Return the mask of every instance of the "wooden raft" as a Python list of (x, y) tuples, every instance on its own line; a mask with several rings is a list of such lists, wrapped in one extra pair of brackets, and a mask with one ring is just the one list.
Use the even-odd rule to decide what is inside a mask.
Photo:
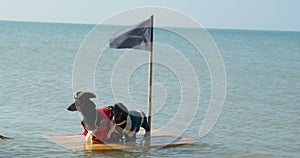
[(148, 150), (160, 148), (165, 148), (172, 147), (189, 144), (193, 144), (199, 141), (190, 138), (182, 137), (170, 132), (157, 129), (153, 130), (152, 130), (150, 139), (144, 139), (142, 132), (138, 133), (136, 141), (132, 142), (125, 142), (104, 144), (100, 144), (96, 142), (90, 143), (85, 142), (85, 137), (81, 134), (70, 134), (52, 135), (48, 135), (44, 136), (44, 137), (53, 142), (59, 145), (72, 150), (75, 151), (90, 151), (113, 150)]

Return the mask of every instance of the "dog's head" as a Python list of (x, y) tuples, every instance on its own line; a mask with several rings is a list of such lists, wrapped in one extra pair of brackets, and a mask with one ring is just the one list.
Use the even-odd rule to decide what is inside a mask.
[(114, 120), (117, 124), (122, 122), (126, 120), (127, 120), (128, 112), (128, 108), (127, 110), (126, 106), (121, 103), (116, 103), (113, 107)]
[(70, 105), (67, 109), (67, 110), (72, 111), (77, 111), (81, 112), (85, 110), (86, 109), (95, 109), (96, 105), (90, 100), (90, 98), (94, 98), (97, 96), (93, 93), (89, 92), (76, 92), (75, 96), (74, 94), (75, 102)]

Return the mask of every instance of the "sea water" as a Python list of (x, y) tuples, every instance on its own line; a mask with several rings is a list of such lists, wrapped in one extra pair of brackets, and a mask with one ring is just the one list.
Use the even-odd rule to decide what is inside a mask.
[[(223, 60), (226, 74), (226, 99), (220, 116), (210, 133), (203, 137), (199, 137), (199, 130), (211, 97), (211, 75), (204, 57), (192, 47), (185, 43), (187, 41), (178, 40), (173, 33), (164, 29), (155, 29), (154, 40), (174, 47), (188, 60), (196, 74), (201, 96), (196, 111), (188, 111), (183, 114), (182, 118), (190, 114), (194, 116), (192, 120), (187, 120), (188, 127), (184, 131), (184, 136), (199, 140), (197, 144), (140, 152), (111, 151), (101, 152), (75, 152), (57, 145), (47, 140), (42, 136), (49, 134), (81, 133), (80, 120), (80, 114), (65, 110), (73, 101), (74, 85), (73, 78), (75, 62), (83, 42), (95, 25), (42, 23), (17, 22), (0, 21), (0, 85), (1, 89), (0, 98), (0, 134), (14, 139), (0, 141), (0, 157), (124, 157), (300, 157), (300, 151), (300, 32), (208, 29), (208, 31), (219, 50)], [(152, 128), (159, 128), (166, 125), (177, 113), (178, 107), (181, 103), (181, 78), (171, 68), (157, 62), (153, 67), (153, 83), (166, 94), (162, 99), (157, 93), (153, 93), (153, 105)], [(95, 102), (99, 108), (122, 100), (123, 94), (117, 94), (113, 89), (112, 79), (117, 64), (123, 56), (124, 50), (110, 50), (106, 48), (95, 67), (95, 83), (94, 88), (98, 98)], [(127, 78), (128, 74), (123, 74), (116, 81), (126, 81), (127, 85), (117, 84), (117, 88), (125, 85), (131, 98), (140, 110), (147, 112), (147, 80), (148, 68), (147, 64), (140, 64)], [(116, 28), (105, 26), (102, 33), (115, 32)], [(158, 57), (159, 50), (154, 45), (154, 59)], [(181, 64), (173, 55), (166, 57)], [(141, 52), (146, 58), (149, 54)], [(184, 29), (188, 32), (194, 29)], [(190, 96), (189, 100), (196, 99)], [(129, 109), (134, 107), (128, 104)], [(131, 60), (128, 64), (136, 62)]]

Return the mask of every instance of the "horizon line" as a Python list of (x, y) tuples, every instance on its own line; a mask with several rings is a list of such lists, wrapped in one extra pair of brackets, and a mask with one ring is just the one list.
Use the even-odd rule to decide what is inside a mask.
[[(203, 27), (203, 29), (212, 30), (233, 30), (250, 31), (266, 31), (289, 32), (300, 32), (300, 30), (296, 30), (280, 29), (272, 29), (258, 28), (260, 29), (254, 28), (243, 28), (225, 27)], [(0, 22), (11, 22), (28, 23), (40, 23), (57, 24), (62, 24), (79, 25), (98, 25), (97, 23), (93, 23), (77, 22), (70, 22), (52, 21), (40, 21), (22, 20), (0, 20)], [(183, 28), (188, 28), (195, 29), (196, 27), (195, 28), (189, 27), (180, 27)], [(105, 25), (110, 25), (108, 24), (102, 24)], [(118, 26), (114, 24), (113, 24), (111, 24), (116, 26)], [(125, 26), (127, 26), (128, 25), (123, 25)], [(123, 26), (121, 25), (119, 25), (119, 26)]]

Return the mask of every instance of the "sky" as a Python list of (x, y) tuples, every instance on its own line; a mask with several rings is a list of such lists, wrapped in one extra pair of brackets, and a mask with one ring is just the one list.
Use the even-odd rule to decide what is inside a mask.
[(184, 13), (197, 20), (200, 24), (206, 28), (244, 29), (259, 30), (277, 30), (300, 31), (300, 0), (0, 0), (0, 20), (17, 21), (53, 22), (66, 23), (85, 23), (96, 24), (121, 11), (138, 7), (153, 6), (170, 8)]

